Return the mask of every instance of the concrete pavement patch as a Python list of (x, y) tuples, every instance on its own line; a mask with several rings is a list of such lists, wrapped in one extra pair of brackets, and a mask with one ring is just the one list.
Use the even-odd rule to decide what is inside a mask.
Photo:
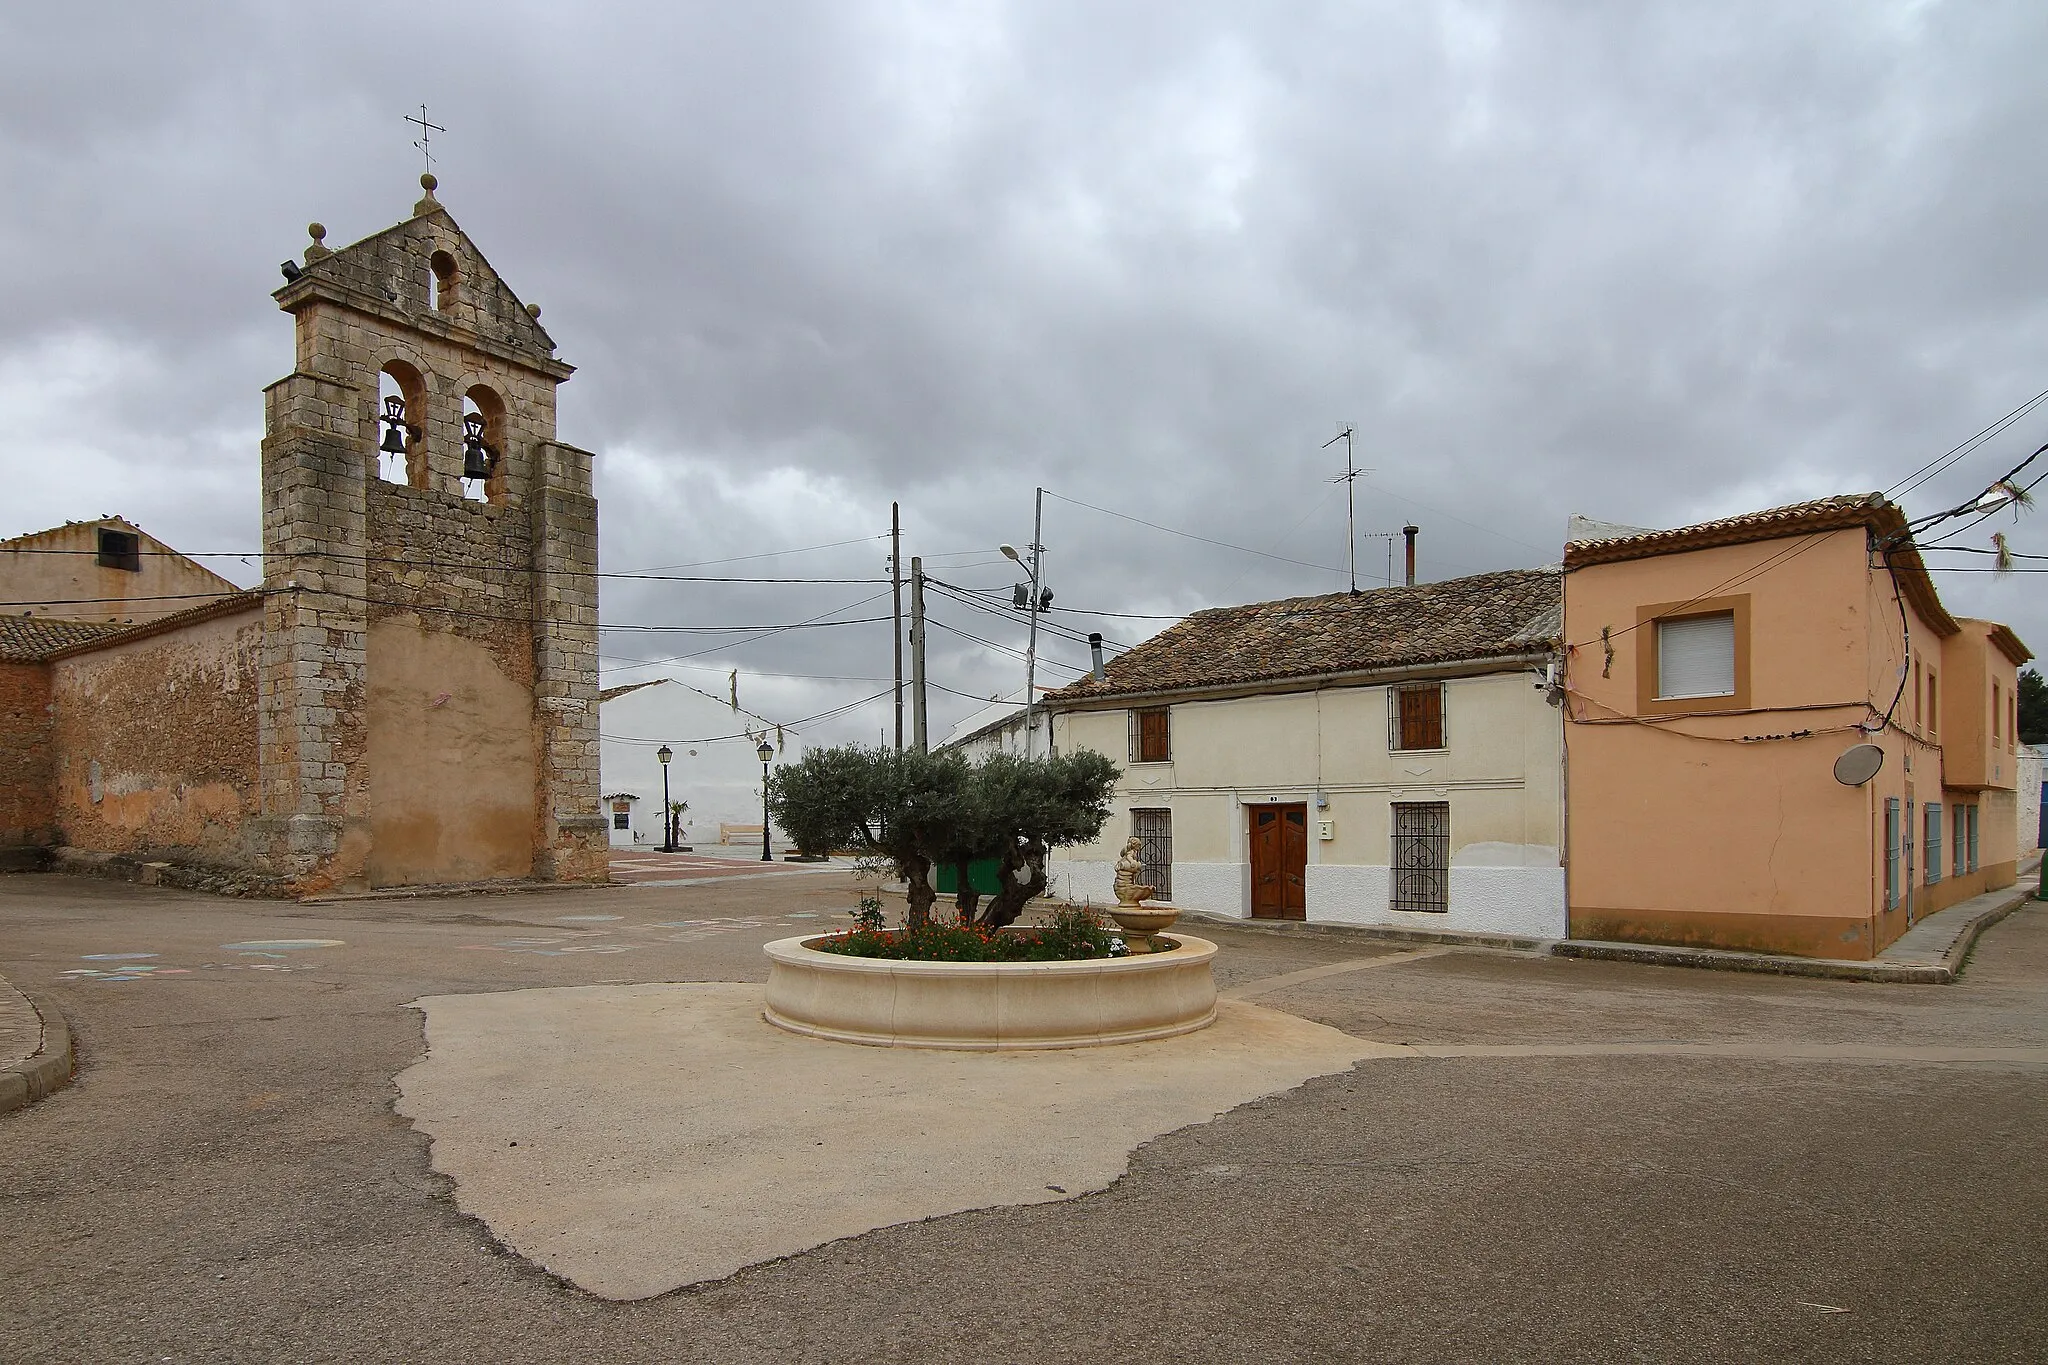
[(760, 985), (707, 983), (562, 988), (423, 998), (429, 1055), (399, 1075), (400, 1111), (433, 1139), (433, 1166), (456, 1180), (457, 1202), (514, 1250), (594, 1294), (616, 1300), (642, 1299), (877, 1228), (993, 1206), (1048, 1202), (1104, 1189), (1124, 1173), (1130, 1152), (1148, 1140), (1383, 1053), (1384, 1048), (1278, 1011), (1226, 1000), (1212, 1028), (1172, 1039), (1108, 1048), (1028, 1053), (966, 1053), (856, 1047), (789, 1034), (763, 1023)]

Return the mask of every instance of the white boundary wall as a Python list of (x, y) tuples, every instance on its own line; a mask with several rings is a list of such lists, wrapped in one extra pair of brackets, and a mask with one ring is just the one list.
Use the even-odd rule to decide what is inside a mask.
[[(1558, 866), (1452, 866), (1450, 872), (1447, 912), (1397, 912), (1390, 909), (1391, 869), (1387, 866), (1312, 864), (1306, 869), (1305, 892), (1307, 922), (1507, 935), (1548, 940), (1566, 938), (1565, 872)], [(1186, 910), (1239, 918), (1248, 916), (1251, 871), (1249, 863), (1174, 863), (1172, 904)], [(1114, 863), (1090, 860), (1054, 863), (1051, 890), (1064, 898), (1101, 905), (1113, 903)]]

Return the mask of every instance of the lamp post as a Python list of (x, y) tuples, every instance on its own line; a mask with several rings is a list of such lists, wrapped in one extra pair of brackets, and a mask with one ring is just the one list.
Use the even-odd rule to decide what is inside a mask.
[(657, 757), (661, 765), (663, 788), (662, 812), (664, 824), (664, 840), (662, 848), (663, 852), (671, 853), (675, 851), (673, 824), (670, 812), (669, 791), (669, 765), (673, 755), (672, 751), (665, 743), (657, 751)]
[(769, 766), (775, 752), (773, 747), (764, 737), (757, 749), (757, 754), (763, 764), (763, 848), (761, 860), (765, 862), (772, 862), (769, 828)]

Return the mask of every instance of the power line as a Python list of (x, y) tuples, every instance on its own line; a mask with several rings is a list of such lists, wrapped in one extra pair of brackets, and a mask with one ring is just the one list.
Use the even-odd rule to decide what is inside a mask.
[(784, 550), (769, 551), (718, 559), (660, 566), (653, 566), (636, 572), (662, 572), (671, 570), (704, 567), (812, 552), (887, 539), (887, 532), (876, 535), (860, 537)]
[(1903, 479), (1884, 490), (1885, 494), (1896, 498), (1914, 490), (1954, 465), (1981, 444), (2003, 432), (2048, 398), (2048, 388), (1935, 459), (1913, 471)]
[[(809, 576), (683, 575), (646, 572), (593, 571), (586, 576), (602, 580), (752, 584), (866, 585), (888, 582), (880, 578)], [(425, 559), (407, 556), (380, 556), (321, 551), (297, 555), (281, 555), (280, 558), (307, 560), (325, 559), (349, 563), (393, 565), (412, 568), (446, 569), (531, 575), (536, 571), (530, 563), (480, 563), (463, 560)], [(230, 557), (244, 560), (261, 557), (261, 552), (206, 552), (142, 551), (146, 555), (187, 558)], [(12, 550), (0, 545), (0, 554), (98, 555), (97, 550), (30, 547)], [(98, 600), (146, 600), (132, 598)]]
[(1049, 489), (1046, 494), (1064, 502), (1165, 533), (1206, 544), (1226, 548), (1301, 567), (1305, 567), (1324, 572), (1339, 573), (1343, 570), (1324, 565), (1307, 562), (1183, 531), (1061, 495)]
[[(975, 635), (932, 617), (927, 613), (926, 622), (975, 643), (1022, 659), (1026, 657), (1023, 651)], [(1040, 659), (1079, 675), (1091, 670), (1053, 659)]]
[[(1008, 609), (991, 605), (964, 590), (952, 589), (952, 585), (926, 576), (927, 585), (937, 588), (946, 598), (1008, 620), (1013, 607)], [(1087, 633), (1077, 632), (1057, 622), (1042, 622), (1041, 628), (1060, 638), (1083, 644), (1093, 644)], [(1126, 651), (1131, 647), (1104, 638), (1104, 643)]]
[[(763, 719), (764, 725), (772, 725), (779, 729), (794, 730), (832, 718), (891, 695), (891, 689), (793, 721), (779, 723)], [(745, 730), (731, 734), (691, 738), (646, 738), (600, 734), (600, 739), (629, 744), (706, 744), (742, 738), (753, 738), (756, 732)]]

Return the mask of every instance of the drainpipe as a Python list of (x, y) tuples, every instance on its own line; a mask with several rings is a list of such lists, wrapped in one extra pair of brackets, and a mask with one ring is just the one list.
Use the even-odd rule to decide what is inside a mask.
[(1091, 676), (1096, 681), (1102, 681), (1106, 678), (1103, 648), (1103, 635), (1099, 632), (1091, 632), (1088, 637), (1092, 662)]
[(1416, 578), (1416, 538), (1420, 528), (1410, 523), (1403, 528), (1405, 543), (1406, 586), (1414, 586)]

